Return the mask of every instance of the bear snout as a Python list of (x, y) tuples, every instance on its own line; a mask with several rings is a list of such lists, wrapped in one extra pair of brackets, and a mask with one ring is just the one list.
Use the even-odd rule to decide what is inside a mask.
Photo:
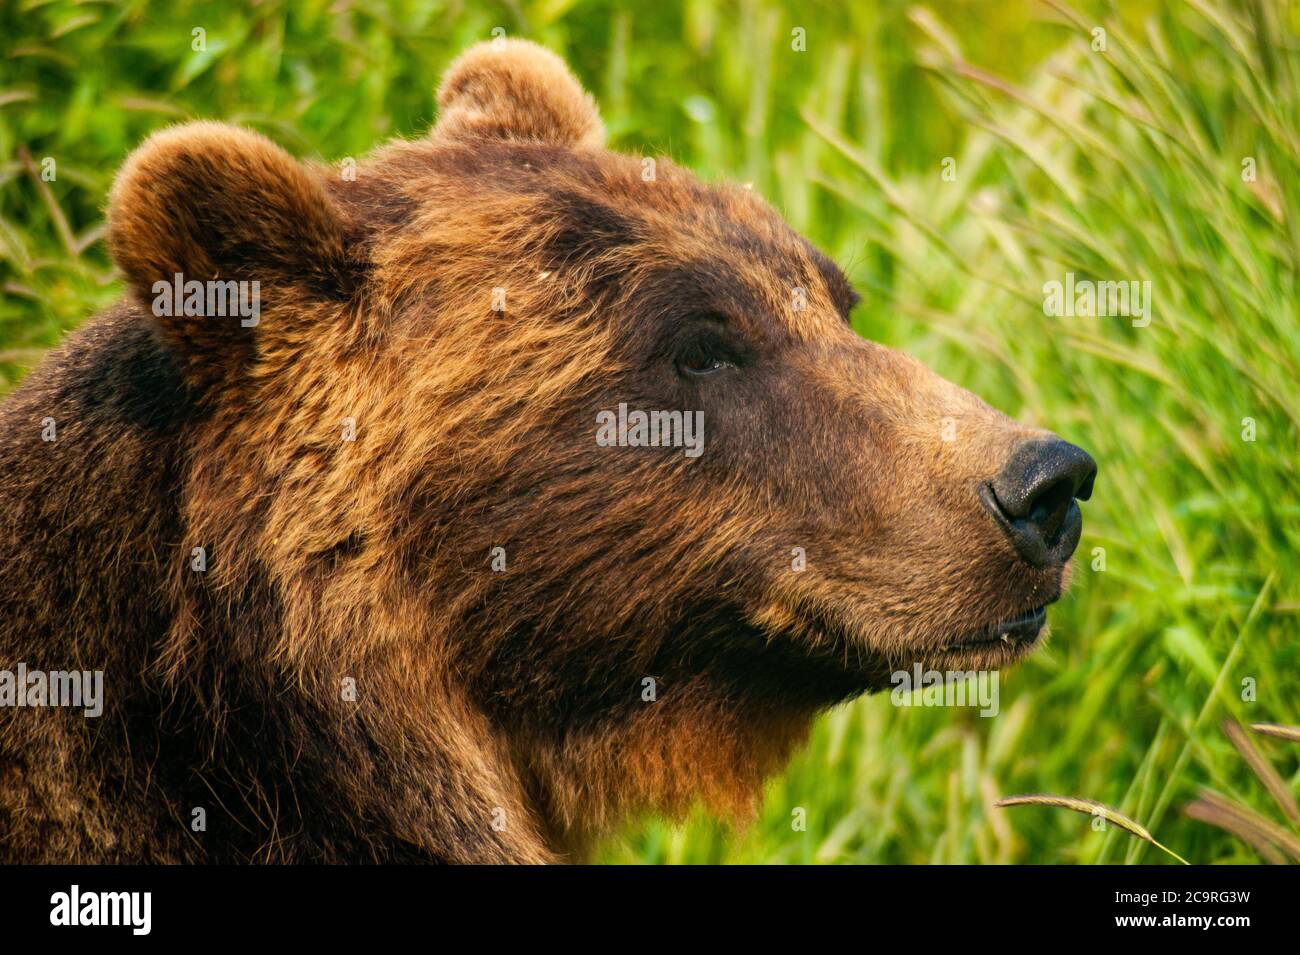
[(1081, 513), (1076, 500), (1087, 500), (1091, 497), (1097, 471), (1095, 460), (1084, 450), (1055, 436), (1025, 440), (1015, 446), (998, 476), (980, 487), (979, 497), (1020, 558), (1036, 568), (1065, 564), (1073, 553), (1080, 539), (1082, 524)]

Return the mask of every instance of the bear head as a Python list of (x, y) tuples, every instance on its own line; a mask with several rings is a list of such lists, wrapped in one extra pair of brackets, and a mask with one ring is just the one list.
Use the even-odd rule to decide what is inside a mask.
[[(1043, 629), (1043, 608), (1061, 596), (1095, 469), (1086, 454), (1047, 433), (1021, 426), (901, 353), (863, 339), (849, 323), (857, 296), (843, 273), (748, 188), (704, 183), (674, 163), (607, 151), (597, 108), (557, 57), (529, 42), (499, 41), (470, 49), (447, 72), (438, 94), (439, 120), (425, 138), (391, 143), (343, 169), (301, 163), (256, 133), (207, 122), (159, 132), (126, 163), (110, 197), (110, 246), (204, 414), (189, 440), (184, 544), (208, 548), (212, 564), (203, 576), (176, 567), (177, 609), (160, 663), (178, 676), (221, 654), (259, 661), (321, 696), (357, 680), (356, 718), (417, 754), (422, 734), (451, 734), (459, 772), (487, 774), (499, 803), (519, 804), (549, 847), (576, 845), (632, 808), (682, 809), (696, 799), (742, 811), (821, 708), (888, 684), (895, 670), (1000, 668), (1030, 651)], [(156, 305), (187, 281), (255, 284), (257, 311), (223, 316)]]

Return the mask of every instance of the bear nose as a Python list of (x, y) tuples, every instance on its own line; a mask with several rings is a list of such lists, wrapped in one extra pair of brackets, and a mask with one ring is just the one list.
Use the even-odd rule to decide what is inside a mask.
[(1072, 555), (1080, 538), (1082, 523), (1080, 510), (1074, 499), (1087, 500), (1091, 496), (1097, 469), (1094, 459), (1084, 450), (1057, 437), (1029, 439), (1016, 446), (999, 475), (980, 489), (980, 497), (1019, 555), (1033, 567), (1062, 564)]

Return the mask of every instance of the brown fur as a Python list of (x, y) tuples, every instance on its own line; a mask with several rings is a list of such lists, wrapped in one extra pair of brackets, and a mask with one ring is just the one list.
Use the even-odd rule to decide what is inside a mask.
[[(298, 162), (257, 134), (204, 122), (157, 133), (124, 164), (109, 201), (110, 244), (134, 294), (51, 355), (0, 411), (1, 666), (106, 669), (106, 712), (98, 721), (61, 709), (0, 711), (0, 860), (546, 862), (580, 857), (594, 838), (634, 812), (681, 812), (697, 801), (742, 817), (822, 708), (883, 685), (897, 667), (1008, 664), (1022, 648), (954, 649), (956, 637), (1059, 595), (1063, 573), (1023, 566), (979, 507), (973, 491), (1029, 432), (906, 357), (856, 337), (845, 321), (853, 294), (837, 269), (747, 189), (707, 186), (665, 160), (647, 182), (639, 159), (604, 151), (596, 108), (556, 57), (527, 42), (474, 47), (451, 68), (439, 92), (440, 121), (425, 140), (388, 144), (359, 166), (355, 182)], [(706, 453), (595, 446), (595, 413), (623, 401), (633, 408), (705, 410)], [(152, 284), (177, 272), (194, 279), (259, 279), (261, 323), (151, 315)], [(673, 356), (703, 336), (738, 365), (708, 379), (683, 376)], [(192, 547), (208, 549), (208, 571), (190, 570)], [(191, 808), (207, 809), (208, 831), (190, 831)], [(39, 440), (44, 416), (59, 422), (57, 442)], [(791, 548), (806, 548), (807, 571), (791, 572)], [(491, 570), (491, 548), (505, 548), (507, 571)], [(955, 418), (958, 441), (940, 440), (944, 418)], [(356, 679), (357, 701), (342, 700), (343, 679)], [(656, 678), (657, 700), (642, 700), (644, 678)], [(506, 289), (505, 312), (490, 308), (495, 287)], [(356, 420), (356, 441), (341, 440), (344, 419)], [(807, 309), (791, 308), (793, 288), (806, 290)]]

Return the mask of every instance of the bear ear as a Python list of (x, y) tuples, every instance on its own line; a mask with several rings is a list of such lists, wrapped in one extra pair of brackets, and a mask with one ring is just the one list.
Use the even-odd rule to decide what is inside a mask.
[(152, 311), (167, 341), (193, 380), (224, 377), (256, 353), (256, 337), (269, 334), (264, 322), (272, 318), (276, 334), (295, 333), (293, 318), (324, 299), (344, 300), (351, 295), (355, 278), (346, 254), (344, 219), (317, 176), (265, 137), (244, 129), (213, 122), (196, 122), (167, 128), (153, 135), (128, 158), (115, 180), (108, 203), (108, 242), (113, 257), (139, 299)]
[(449, 140), (491, 139), (533, 141), (580, 147), (600, 147), (604, 142), (604, 130), (596, 105), (559, 56), (532, 42), (512, 39), (498, 39), (478, 44), (465, 52), (447, 69), (438, 92), (439, 118), (432, 132), (433, 137)]

